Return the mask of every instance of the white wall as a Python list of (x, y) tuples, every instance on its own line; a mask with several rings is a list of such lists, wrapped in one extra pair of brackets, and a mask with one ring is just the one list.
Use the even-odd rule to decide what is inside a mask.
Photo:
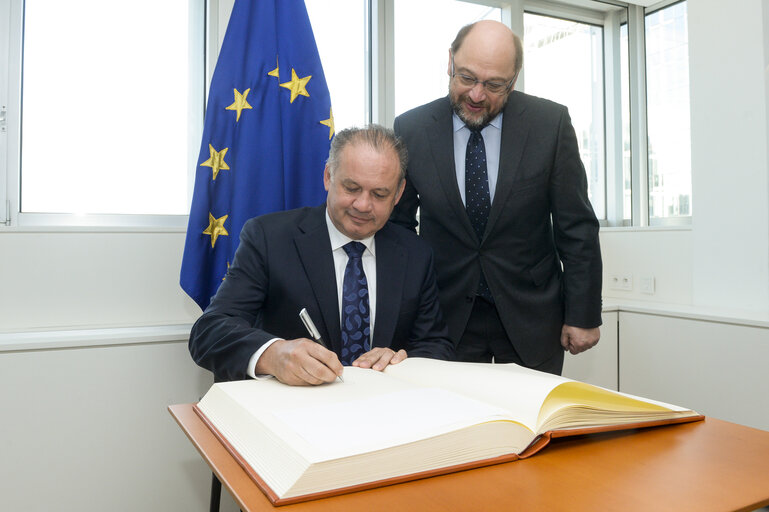
[[(604, 266), (603, 277), (603, 294), (605, 298), (612, 298), (651, 301), (675, 304), (692, 304), (692, 280), (691, 263), (694, 256), (692, 252), (692, 229), (670, 229), (654, 228), (634, 229), (618, 228), (601, 230), (600, 239)], [(633, 280), (632, 290), (612, 290), (610, 279), (612, 275), (630, 275)], [(645, 277), (653, 277), (655, 282), (654, 294), (641, 292), (641, 280)]]
[(173, 342), (151, 342), (144, 344), (100, 346), (74, 345), (59, 349), (0, 351), (0, 483), (1, 509), (9, 511), (90, 510), (130, 511), (171, 510), (207, 511), (211, 472), (166, 409), (169, 404), (196, 402), (212, 383), (211, 375), (190, 363), (185, 340)]
[(181, 289), (178, 283), (185, 233), (175, 232), (44, 232), (0, 231), (0, 332), (61, 329), (192, 323), (200, 313), (200, 309)]
[(767, 376), (767, 362), (769, 358), (769, 327), (735, 325), (716, 320), (688, 319), (622, 311), (619, 316), (620, 340), (620, 391), (641, 396), (650, 397), (696, 410), (703, 414), (769, 431), (769, 380)]
[(727, 305), (747, 309), (769, 310), (769, 166), (767, 158), (769, 134), (767, 126), (766, 40), (768, 36), (765, 11), (769, 8), (764, 0), (744, 0), (728, 3), (716, 0), (695, 0), (689, 2), (693, 191), (693, 302), (698, 305), (713, 306)]

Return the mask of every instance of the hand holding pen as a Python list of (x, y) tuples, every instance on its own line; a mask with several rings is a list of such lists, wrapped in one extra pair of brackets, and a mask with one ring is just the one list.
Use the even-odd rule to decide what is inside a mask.
[[(307, 308), (302, 308), (299, 313), (300, 318), (311, 337), (320, 345), (330, 351), (330, 348), (326, 344), (322, 338), (319, 331), (315, 325), (306, 309)], [(345, 382), (341, 374), (337, 376), (341, 382)]]
[(314, 336), (315, 341), (308, 338), (286, 339), (276, 339), (266, 348), (257, 361), (255, 371), (256, 375), (271, 375), (284, 384), (293, 385), (316, 385), (333, 382), (343, 373), (343, 367), (336, 354), (325, 347), (319, 335)]

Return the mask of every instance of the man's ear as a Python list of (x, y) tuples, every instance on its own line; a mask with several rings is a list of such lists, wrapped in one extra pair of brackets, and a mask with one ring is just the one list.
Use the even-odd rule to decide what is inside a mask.
[(328, 191), (330, 187), (331, 183), (331, 177), (330, 170), (328, 165), (327, 163), (324, 169), (324, 176), (323, 174), (324, 186), (325, 190)]
[(406, 179), (405, 178), (400, 181), (400, 182), (393, 205), (396, 205), (399, 201), (402, 196), (403, 193), (405, 188)]

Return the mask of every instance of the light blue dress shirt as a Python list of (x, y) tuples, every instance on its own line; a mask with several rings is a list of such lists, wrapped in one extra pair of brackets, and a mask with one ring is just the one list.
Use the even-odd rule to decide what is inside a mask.
[[(493, 203), (498, 176), (501, 145), (502, 115), (501, 111), (481, 132), (484, 141), (486, 156), (490, 198)], [(453, 113), (453, 131), (456, 178), (463, 204), (466, 204), (465, 189), (465, 157), (467, 145), (471, 132), (464, 123), (457, 115)]]

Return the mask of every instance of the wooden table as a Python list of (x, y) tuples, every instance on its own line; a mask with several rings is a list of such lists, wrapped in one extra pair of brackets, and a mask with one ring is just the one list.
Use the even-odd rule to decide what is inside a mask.
[(206, 461), (244, 511), (372, 511), (395, 512), (414, 510), (422, 512), (441, 511), (623, 511), (749, 511), (769, 504), (769, 432), (710, 418), (694, 423), (558, 439), (528, 459), (303, 503), (274, 507), (195, 413), (190, 403), (169, 406), (170, 412)]

